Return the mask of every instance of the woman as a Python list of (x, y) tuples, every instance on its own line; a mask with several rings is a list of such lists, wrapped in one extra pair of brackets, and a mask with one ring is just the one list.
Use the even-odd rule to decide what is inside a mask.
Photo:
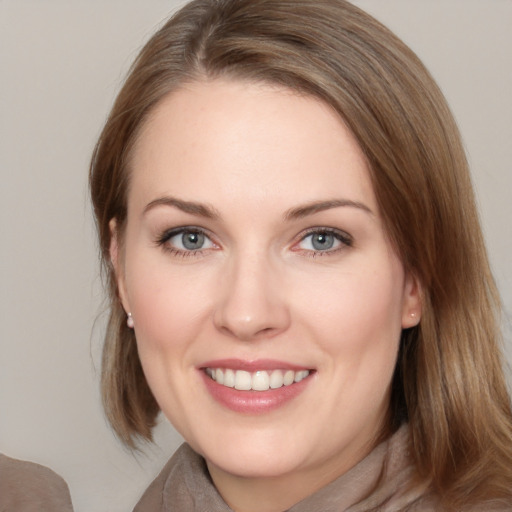
[(100, 137), (91, 166), (91, 190), (111, 298), (111, 313), (104, 350), (102, 387), (105, 407), (114, 431), (131, 447), (138, 436), (148, 439), (160, 409), (189, 443), (180, 449), (145, 494), (135, 510), (304, 511), (319, 510), (510, 510), (512, 506), (512, 413), (502, 372), (497, 314), (499, 302), (486, 257), (464, 153), (457, 129), (440, 91), (416, 56), (381, 24), (343, 0), (195, 0), (184, 7), (148, 42), (136, 61)]

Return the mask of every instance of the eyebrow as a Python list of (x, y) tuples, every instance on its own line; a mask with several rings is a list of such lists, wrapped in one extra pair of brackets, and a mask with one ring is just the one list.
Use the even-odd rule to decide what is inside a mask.
[(143, 211), (144, 215), (150, 210), (158, 206), (167, 206), (174, 207), (186, 213), (211, 219), (216, 219), (219, 217), (219, 213), (212, 207), (208, 205), (200, 203), (178, 199), (170, 196), (165, 196), (156, 199), (147, 204)]
[(315, 214), (322, 211), (340, 207), (350, 207), (359, 209), (373, 216), (374, 214), (370, 208), (363, 203), (345, 199), (331, 199), (333, 200), (320, 201), (309, 203), (305, 205), (293, 208), (287, 211), (284, 216), (285, 220), (291, 220), (303, 218), (307, 216)]
[[(319, 201), (313, 202), (287, 210), (284, 215), (284, 220), (286, 221), (303, 218), (326, 210), (341, 207), (349, 207), (356, 208), (368, 213), (373, 216), (372, 210), (363, 203), (345, 199), (332, 199), (334, 200)], [(174, 207), (186, 213), (212, 219), (218, 219), (220, 216), (217, 210), (211, 206), (197, 202), (181, 200), (170, 196), (165, 196), (156, 199), (147, 204), (143, 211), (144, 215), (150, 210), (158, 206), (167, 206)]]

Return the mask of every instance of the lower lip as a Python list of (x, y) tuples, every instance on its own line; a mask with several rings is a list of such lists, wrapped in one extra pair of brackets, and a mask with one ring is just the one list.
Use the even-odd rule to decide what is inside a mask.
[(213, 398), (221, 405), (237, 413), (252, 414), (262, 414), (273, 411), (283, 406), (294, 399), (304, 391), (311, 381), (311, 374), (300, 382), (267, 391), (242, 391), (227, 387), (219, 384), (201, 370), (202, 377), (207, 389)]

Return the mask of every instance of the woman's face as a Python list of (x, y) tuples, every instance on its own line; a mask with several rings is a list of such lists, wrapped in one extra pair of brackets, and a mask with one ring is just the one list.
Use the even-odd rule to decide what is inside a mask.
[(112, 248), (124, 308), (132, 313), (140, 358), (148, 383), (163, 412), (194, 449), (205, 456), (215, 482), (227, 475), (276, 479), (304, 475), (318, 486), (349, 469), (368, 453), (383, 424), (390, 400), (390, 383), (395, 365), (401, 330), (416, 323), (419, 311), (417, 285), (404, 271), (385, 234), (363, 154), (348, 130), (333, 111), (318, 100), (281, 88), (234, 81), (215, 81), (193, 83), (169, 95), (156, 109), (142, 131), (133, 154), (125, 238), (119, 248), (114, 236)]

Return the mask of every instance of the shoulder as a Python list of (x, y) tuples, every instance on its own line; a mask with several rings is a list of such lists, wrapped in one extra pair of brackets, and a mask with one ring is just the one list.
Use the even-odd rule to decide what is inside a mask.
[(211, 512), (232, 512), (223, 500), (213, 484), (209, 475), (204, 459), (187, 444), (183, 444), (175, 453), (157, 477), (147, 489), (132, 512), (146, 512), (150, 510), (154, 512), (186, 511), (197, 510), (207, 510)]
[(18, 460), (0, 454), (0, 510), (14, 510), (18, 512), (72, 512), (71, 498), (67, 484), (61, 477), (47, 467), (31, 462)]
[(190, 468), (193, 468), (200, 463), (200, 457), (185, 443), (180, 446), (164, 467), (159, 474), (146, 490), (132, 512), (143, 512), (149, 510), (155, 511), (155, 512), (164, 510), (164, 490), (174, 478), (173, 476), (190, 472)]
[(466, 496), (466, 504), (456, 508), (444, 506), (440, 495), (433, 490), (429, 480), (424, 480), (419, 477), (411, 454), (412, 450), (410, 431), (408, 425), (404, 425), (388, 440), (386, 459), (384, 465), (383, 477), (375, 494), (380, 498), (384, 497), (382, 504), (376, 509), (380, 512), (453, 512), (504, 512), (512, 512), (512, 498), (506, 498), (502, 500), (493, 499), (485, 502), (479, 501), (469, 492)]

